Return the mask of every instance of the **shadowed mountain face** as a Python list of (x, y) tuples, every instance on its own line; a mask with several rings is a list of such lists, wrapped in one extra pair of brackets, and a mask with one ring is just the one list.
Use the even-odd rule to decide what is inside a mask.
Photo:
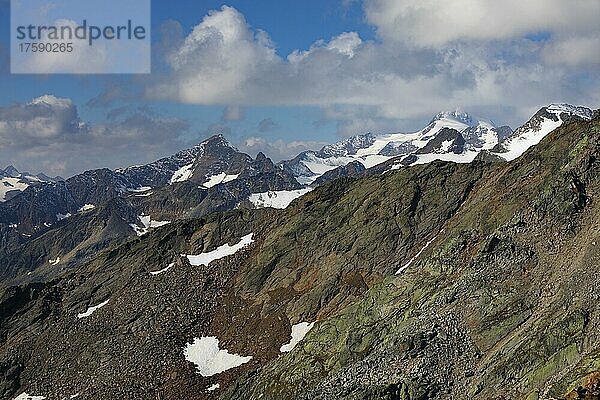
[(196, 146), (150, 164), (117, 170), (103, 169), (88, 171), (63, 181), (35, 182), (0, 205), (0, 233), (3, 244), (0, 248), (0, 285), (37, 279), (50, 279), (66, 269), (75, 267), (100, 250), (146, 232), (151, 228), (179, 218), (198, 217), (212, 212), (232, 209), (247, 201), (252, 193), (300, 189), (302, 187), (295, 178), (276, 166), (261, 153), (254, 159), (238, 151), (219, 135), (210, 138)]
[[(407, 399), (576, 398), (592, 393), (598, 383), (600, 313), (598, 273), (600, 226), (597, 194), (600, 187), (600, 118), (589, 121), (573, 120), (555, 130), (517, 160), (499, 163), (492, 153), (466, 165), (440, 161), (392, 170), (393, 159), (378, 172), (364, 170), (361, 178), (343, 177), (316, 188), (284, 210), (243, 208), (175, 221), (125, 243), (113, 243), (84, 262), (48, 280), (0, 290), (0, 393), (9, 399), (23, 392), (54, 398), (112, 399), (116, 398), (207, 399)], [(177, 189), (152, 189), (151, 201), (187, 209), (173, 199), (214, 191), (242, 191), (238, 181), (246, 174), (263, 189), (269, 185), (252, 174), (263, 169), (270, 182), (285, 178), (280, 169), (259, 155), (236, 179), (202, 190), (190, 179), (171, 185)], [(95, 226), (107, 218), (116, 226), (110, 232), (127, 227), (140, 210), (148, 206), (142, 192), (130, 192), (129, 197), (72, 216), (80, 226)], [(220, 350), (252, 359), (211, 376), (201, 373), (216, 362), (200, 350), (190, 359), (189, 346), (211, 336), (218, 340)], [(290, 352), (281, 352), (302, 326), (314, 326)], [(462, 133), (450, 131), (440, 145), (457, 140)], [(45, 248), (51, 240), (47, 233), (33, 240)], [(250, 245), (235, 247), (251, 233)], [(128, 217), (127, 211), (131, 200), (137, 212)], [(199, 265), (202, 257), (215, 260)], [(238, 171), (220, 170), (226, 176)], [(100, 228), (94, 235), (108, 235)]]
[[(274, 167), (273, 163), (261, 154), (254, 160), (249, 156), (239, 152), (226, 141), (221, 135), (210, 138), (195, 147), (147, 165), (137, 166), (116, 170), (103, 169), (88, 171), (70, 178), (63, 182), (53, 182), (41, 184), (26, 188), (23, 192), (0, 205), (0, 223), (15, 224), (19, 232), (30, 235), (43, 231), (50, 225), (60, 220), (62, 216), (75, 214), (87, 204), (97, 206), (117, 197), (126, 197), (134, 192), (143, 197), (151, 195), (150, 189), (168, 190), (185, 182), (189, 182), (201, 186), (205, 190), (222, 183), (233, 181), (241, 176), (254, 177), (265, 174), (261, 188), (266, 187), (270, 190), (296, 189), (300, 187), (293, 177)], [(256, 185), (254, 180), (246, 179), (241, 185)]]

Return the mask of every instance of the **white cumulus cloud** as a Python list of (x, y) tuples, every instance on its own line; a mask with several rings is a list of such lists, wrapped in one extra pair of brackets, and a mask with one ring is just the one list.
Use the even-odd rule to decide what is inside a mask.
[[(209, 13), (167, 57), (169, 70), (162, 79), (146, 88), (146, 97), (204, 105), (273, 106), (315, 106), (325, 108), (340, 107), (361, 112), (360, 119), (347, 111), (347, 121), (337, 120), (340, 132), (346, 134), (352, 129), (385, 128), (401, 121), (426, 116), (443, 109), (502, 109), (509, 122), (517, 121), (532, 110), (553, 101), (582, 103), (593, 107), (600, 102), (600, 75), (590, 65), (597, 65), (598, 51), (593, 51), (600, 33), (598, 26), (600, 3), (596, 0), (576, 0), (569, 2), (557, 0), (508, 1), (470, 0), (364, 0), (366, 20), (376, 28), (377, 40), (364, 40), (355, 32), (345, 32), (327, 40), (319, 40), (305, 50), (298, 49), (287, 55), (278, 55), (275, 45), (266, 32), (253, 28), (238, 10), (225, 6)], [(583, 71), (589, 75), (584, 86), (579, 74)], [(543, 33), (544, 40), (532, 38)]]
[(386, 39), (408, 42), (424, 46), (440, 46), (456, 40), (488, 40), (513, 38), (530, 33), (547, 32), (598, 32), (598, 17), (600, 17), (600, 3), (596, 0), (501, 0), (365, 0), (365, 9), (368, 21), (376, 27), (380, 36)]

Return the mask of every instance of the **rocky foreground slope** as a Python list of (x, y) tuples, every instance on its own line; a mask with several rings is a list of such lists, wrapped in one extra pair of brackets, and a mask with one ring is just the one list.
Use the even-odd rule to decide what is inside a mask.
[(330, 318), (320, 321), (291, 354), (278, 358), (255, 372), (247, 374), (227, 389), (222, 398), (391, 399), (463, 398), (468, 399), (598, 399), (600, 384), (600, 279), (598, 274), (600, 229), (598, 202), (600, 175), (600, 121), (597, 116), (591, 123), (574, 123), (555, 131), (539, 145), (512, 163), (496, 164), (484, 173), (454, 216), (442, 223), (423, 252), (396, 276), (389, 276), (366, 292), (360, 300)]
[[(435, 399), (594, 398), (600, 375), (600, 278), (598, 272), (600, 234), (599, 185), (600, 119), (597, 114), (591, 121), (573, 120), (553, 132), (519, 158), (509, 163), (481, 158), (465, 165), (438, 161), (359, 178), (342, 178), (316, 188), (284, 210), (240, 209), (171, 223), (121, 245), (112, 245), (82, 265), (50, 281), (11, 287), (0, 291), (0, 397), (11, 399), (24, 393), (51, 399), (148, 399)], [(213, 340), (239, 364), (215, 373), (220, 365), (208, 349), (197, 345)], [(295, 346), (291, 346), (299, 326), (311, 329)]]

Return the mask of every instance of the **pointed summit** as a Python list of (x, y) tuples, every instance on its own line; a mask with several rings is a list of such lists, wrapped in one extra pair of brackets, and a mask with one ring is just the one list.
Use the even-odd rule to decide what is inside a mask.
[(198, 156), (201, 157), (210, 154), (214, 154), (218, 153), (220, 154), (229, 153), (233, 153), (238, 152), (238, 149), (231, 144), (222, 134), (215, 134), (199, 144), (205, 150)]
[(477, 124), (473, 117), (469, 114), (457, 108), (456, 110), (452, 111), (443, 111), (438, 113), (431, 121), (432, 123), (436, 121), (444, 120), (445, 119), (450, 120), (454, 120), (465, 124), (469, 126), (473, 126)]
[(8, 176), (16, 178), (21, 176), (20, 172), (12, 165), (8, 165), (4, 170), (4, 171)]
[(229, 147), (233, 147), (233, 145), (227, 140), (223, 134), (219, 133), (220, 134), (215, 134), (201, 142), (201, 144), (216, 144)]

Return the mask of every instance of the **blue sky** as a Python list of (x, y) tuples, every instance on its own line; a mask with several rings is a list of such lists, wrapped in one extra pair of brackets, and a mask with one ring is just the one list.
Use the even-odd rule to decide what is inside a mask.
[[(469, 8), (469, 2), (454, 0), (424, 3), (414, 0), (337, 0), (294, 2), (270, 1), (152, 1), (153, 74), (149, 76), (121, 75), (11, 75), (8, 70), (10, 3), (6, 0), (0, 2), (0, 164), (14, 164), (18, 167), (68, 175), (83, 169), (146, 162), (194, 143), (213, 133), (224, 133), (234, 144), (253, 155), (260, 150), (275, 159), (291, 157), (297, 152), (365, 132), (408, 131), (422, 127), (438, 110), (460, 108), (500, 124), (519, 125), (542, 105), (562, 101), (597, 107), (600, 99), (600, 61), (596, 45), (600, 43), (600, 7), (596, 0), (579, 0), (571, 5), (559, 0), (533, 0), (525, 7), (514, 1), (494, 5), (484, 0), (477, 0), (482, 6)], [(47, 93), (70, 102), (69, 106), (43, 118), (26, 104)], [(42, 137), (34, 131), (15, 132), (15, 126), (38, 129), (40, 123), (49, 123), (52, 133)], [(27, 112), (36, 114), (16, 125), (11, 121)], [(74, 129), (70, 118), (75, 118), (83, 128)], [(12, 130), (2, 131), (2, 118)], [(171, 37), (168, 47), (160, 47), (167, 37)]]
[[(231, 1), (226, 3), (241, 11), (253, 27), (269, 32), (277, 43), (277, 51), (284, 57), (296, 49), (306, 49), (317, 40), (330, 38), (344, 31), (356, 31), (366, 38), (374, 38), (374, 29), (365, 23), (360, 1), (343, 2), (336, 0), (297, 2), (286, 2), (266, 0), (261, 2), (245, 1)], [(36, 97), (47, 93), (74, 100), (82, 120), (95, 122), (104, 120), (107, 109), (86, 106), (89, 100), (117, 82), (121, 85), (135, 85), (135, 77), (126, 76), (78, 75), (11, 75), (5, 68), (0, 75), (0, 105), (15, 103), (25, 103)], [(276, 126), (265, 136), (271, 140), (300, 138), (317, 142), (331, 142), (339, 139), (333, 122), (325, 123), (314, 123), (321, 120), (322, 113), (318, 107), (281, 107), (244, 107), (244, 121), (230, 121), (228, 125), (232, 130), (226, 132), (232, 142), (257, 133), (256, 128), (262, 120), (270, 118), (276, 121)], [(218, 123), (222, 117), (224, 105), (204, 106), (183, 104), (171, 101), (149, 101), (145, 99), (128, 99), (111, 105), (115, 107), (126, 105), (134, 107), (138, 105), (149, 105), (162, 113), (190, 121), (191, 128), (187, 136), (192, 142), (201, 140), (210, 126)], [(180, 23), (185, 33), (189, 33), (210, 10), (220, 9), (224, 3), (220, 1), (199, 1), (195, 0), (171, 1), (153, 0), (152, 8), (153, 42), (160, 41), (160, 27), (167, 21), (172, 20)], [(9, 1), (0, 1), (0, 26), (8, 27), (10, 22)], [(6, 49), (10, 46), (9, 29), (1, 29), (0, 34), (0, 45)]]

